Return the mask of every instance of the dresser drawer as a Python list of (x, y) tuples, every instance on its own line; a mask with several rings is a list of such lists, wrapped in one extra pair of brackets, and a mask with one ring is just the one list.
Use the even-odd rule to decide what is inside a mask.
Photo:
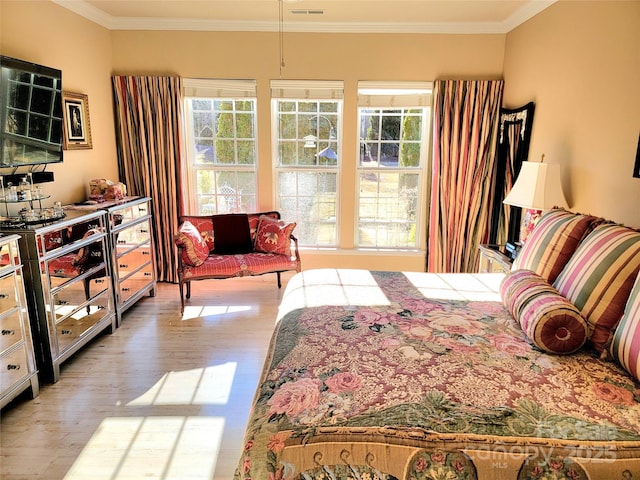
[(150, 215), (150, 207), (149, 202), (143, 202), (136, 205), (129, 206), (114, 210), (110, 214), (112, 219), (117, 216), (122, 216), (121, 224), (125, 224), (139, 219)]
[(56, 332), (59, 352), (63, 352), (67, 348), (75, 343), (77, 339), (87, 332), (111, 313), (112, 309), (109, 291), (105, 291), (93, 300), (90, 305), (81, 308), (67, 316), (56, 323)]
[(0, 357), (0, 391), (4, 392), (13, 385), (17, 383), (25, 377), (30, 374), (26, 348), (24, 344), (19, 348), (15, 349), (7, 354)]
[(22, 323), (19, 309), (15, 308), (14, 312), (0, 319), (0, 353), (4, 352), (17, 343), (21, 342), (23, 339)]
[(124, 302), (148, 285), (153, 281), (153, 263), (149, 263), (119, 283), (119, 297), (120, 302)]
[(108, 289), (110, 281), (110, 279), (103, 274), (96, 278), (89, 278), (79, 279), (64, 285), (64, 287), (54, 292), (51, 297), (52, 301), (52, 307), (56, 319), (69, 314), (92, 297)]
[(17, 277), (13, 275), (11, 275), (0, 278), (0, 313), (7, 311), (17, 306), (19, 302), (17, 296), (18, 289), (17, 282)]
[(122, 279), (132, 272), (136, 270), (145, 263), (151, 262), (151, 248), (149, 244), (146, 244), (132, 250), (128, 251), (117, 258), (116, 263), (118, 274), (118, 278)]
[(116, 239), (115, 243), (117, 254), (135, 246), (149, 241), (151, 237), (150, 224), (148, 219), (123, 229), (116, 233)]

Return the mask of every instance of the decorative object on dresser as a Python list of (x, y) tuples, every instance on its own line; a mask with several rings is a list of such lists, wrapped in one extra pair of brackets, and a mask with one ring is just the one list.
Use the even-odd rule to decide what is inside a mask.
[(178, 272), (181, 302), (181, 313), (184, 312), (185, 295), (184, 286), (186, 284), (186, 299), (190, 298), (191, 280), (219, 279), (276, 273), (278, 288), (282, 287), (280, 273), (286, 271), (301, 271), (301, 266), (297, 238), (291, 234), (297, 224), (282, 222), (278, 211), (258, 213), (242, 214), (225, 214), (209, 216), (181, 216), (179, 230), (174, 237), (174, 241), (178, 248)]
[[(523, 162), (520, 172), (512, 189), (502, 202), (506, 204), (525, 209), (525, 216), (522, 221), (520, 235), (520, 244), (524, 243), (540, 215), (541, 211), (557, 207), (566, 208), (567, 204), (562, 187), (560, 175), (560, 166), (556, 164), (544, 163), (544, 154), (539, 162)], [(517, 255), (518, 247), (508, 243), (508, 251), (513, 252), (512, 259)]]
[(32, 399), (39, 394), (39, 385), (26, 303), (21, 261), (17, 242), (19, 238), (16, 234), (0, 236), (0, 409), (6, 405), (18, 395), (30, 388)]
[(20, 234), (18, 243), (22, 260), (31, 328), (40, 380), (47, 382), (56, 382), (60, 375), (60, 365), (105, 329), (111, 331), (116, 327), (113, 288), (111, 278), (111, 263), (108, 256), (106, 214), (102, 211), (90, 212), (68, 211), (64, 220), (23, 226), (0, 232)]
[(117, 326), (121, 325), (123, 313), (145, 295), (154, 296), (156, 283), (155, 254), (155, 246), (152, 235), (151, 197), (123, 197), (117, 200), (106, 201), (101, 203), (85, 205), (69, 205), (64, 208), (70, 211), (77, 210), (86, 211), (105, 210), (108, 216), (107, 229), (109, 252), (109, 257), (112, 264), (113, 282), (117, 320)]

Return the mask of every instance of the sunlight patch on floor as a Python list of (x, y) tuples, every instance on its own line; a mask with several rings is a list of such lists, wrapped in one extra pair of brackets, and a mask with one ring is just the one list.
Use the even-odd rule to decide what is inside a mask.
[(252, 307), (248, 306), (235, 306), (231, 305), (227, 306), (223, 305), (217, 306), (208, 306), (186, 306), (183, 315), (182, 320), (190, 320), (203, 317), (224, 315), (225, 314), (243, 312), (249, 311)]
[(165, 416), (159, 417), (118, 417), (104, 419), (63, 480), (127, 480), (132, 479), (171, 480), (176, 479), (209, 480), (213, 477), (225, 424), (224, 417), (204, 417)]
[(218, 365), (176, 372), (168, 372), (154, 385), (142, 395), (128, 403), (127, 406), (159, 405), (222, 405), (227, 404), (231, 390), (237, 366), (237, 362), (228, 362)]

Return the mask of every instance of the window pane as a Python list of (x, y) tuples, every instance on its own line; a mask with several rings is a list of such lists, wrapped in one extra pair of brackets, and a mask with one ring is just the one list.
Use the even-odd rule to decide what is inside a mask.
[(274, 134), (277, 145), (278, 157), (275, 162), (278, 171), (277, 194), (277, 208), (284, 218), (297, 222), (295, 233), (301, 245), (314, 246), (334, 246), (337, 242), (337, 179), (339, 147), (338, 129), (340, 105), (338, 101), (301, 100), (297, 101), (274, 100), (274, 110), (277, 122), (277, 130)]
[(336, 199), (337, 173), (287, 172), (279, 173), (279, 208), (284, 218), (297, 221), (296, 234), (301, 244), (308, 245), (333, 245), (336, 241)]
[(359, 108), (360, 125), (358, 223), (357, 244), (362, 247), (399, 248), (414, 248), (419, 246), (419, 240), (416, 236), (418, 221), (417, 215), (421, 184), (423, 148), (427, 142), (423, 137), (423, 127), (427, 109), (422, 108), (400, 109), (379, 109)]
[(189, 116), (187, 124), (187, 140), (190, 146), (189, 172), (193, 179), (194, 191), (184, 192), (192, 200), (191, 209), (198, 209), (193, 214), (209, 214), (247, 211), (255, 211), (256, 199), (256, 182), (255, 99), (187, 98), (186, 103), (186, 111)]

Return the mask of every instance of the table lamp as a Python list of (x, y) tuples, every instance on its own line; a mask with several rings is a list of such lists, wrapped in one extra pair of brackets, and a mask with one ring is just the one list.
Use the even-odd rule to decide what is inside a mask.
[(525, 211), (521, 226), (519, 244), (507, 244), (506, 249), (514, 259), (520, 246), (525, 243), (526, 239), (533, 228), (542, 211), (557, 207), (567, 208), (567, 203), (562, 188), (560, 174), (560, 165), (551, 163), (544, 163), (544, 154), (540, 162), (523, 161), (521, 169), (511, 190), (502, 202), (505, 204), (523, 208)]

